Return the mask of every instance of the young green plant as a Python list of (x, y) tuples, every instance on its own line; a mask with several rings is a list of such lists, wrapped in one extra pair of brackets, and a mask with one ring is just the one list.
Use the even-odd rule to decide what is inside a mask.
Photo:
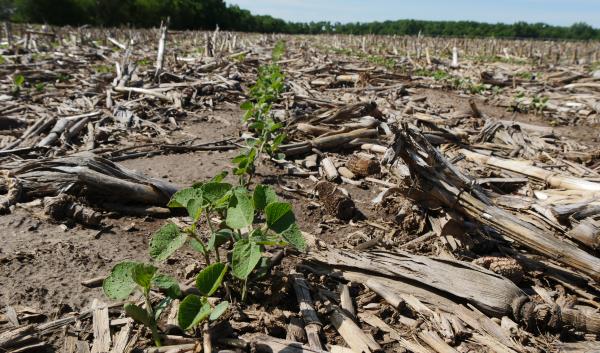
[(285, 88), (284, 83), (285, 77), (276, 62), (280, 60), (285, 52), (285, 45), (280, 40), (272, 51), (272, 64), (261, 66), (259, 69), (257, 82), (249, 90), (249, 100), (240, 105), (245, 112), (242, 121), (247, 124), (249, 129), (255, 133), (256, 137), (247, 140), (247, 146), (244, 152), (232, 160), (237, 165), (233, 172), (240, 177), (240, 185), (249, 186), (255, 170), (255, 163), (262, 153), (266, 153), (270, 155), (275, 155), (280, 145), (285, 139), (285, 134), (281, 133), (282, 124), (274, 120), (271, 114), (272, 104), (279, 100), (281, 95)]
[[(191, 188), (180, 190), (173, 196), (169, 206), (176, 208), (186, 208), (193, 222), (190, 226), (180, 227), (174, 224), (166, 224), (154, 235), (150, 242), (150, 256), (159, 261), (165, 260), (186, 243), (204, 255), (206, 262), (210, 263), (210, 253), (214, 252), (215, 258), (220, 262), (219, 248), (228, 242), (233, 243), (233, 249), (230, 253), (231, 275), (242, 282), (242, 300), (245, 299), (249, 278), (261, 261), (263, 269), (269, 265), (263, 255), (266, 246), (292, 246), (300, 251), (304, 251), (306, 247), (304, 239), (298, 227), (290, 204), (279, 201), (273, 189), (263, 185), (257, 185), (252, 193), (242, 186), (236, 187), (228, 183), (212, 182), (196, 184)], [(197, 227), (204, 213), (210, 233), (208, 243), (203, 243)], [(212, 214), (224, 220), (217, 225), (212, 225)]]
[[(114, 300), (123, 300), (128, 299), (133, 292), (138, 291), (143, 294), (145, 303), (145, 309), (133, 303), (128, 303), (124, 305), (125, 314), (137, 321), (150, 328), (156, 346), (161, 346), (161, 338), (158, 331), (157, 320), (164, 308), (169, 304), (172, 299), (177, 298), (181, 296), (181, 291), (176, 280), (166, 275), (159, 274), (156, 267), (152, 265), (137, 262), (125, 261), (114, 266), (110, 274), (103, 282), (103, 290), (106, 296)], [(162, 289), (168, 296), (155, 307), (153, 307), (150, 298), (150, 290), (153, 288)]]
[(21, 91), (24, 86), (25, 82), (25, 78), (23, 75), (19, 74), (17, 75), (15, 75), (13, 79), (12, 92), (14, 95), (18, 95)]

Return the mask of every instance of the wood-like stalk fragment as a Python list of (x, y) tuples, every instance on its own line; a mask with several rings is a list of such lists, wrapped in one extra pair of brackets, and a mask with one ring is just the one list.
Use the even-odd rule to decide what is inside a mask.
[(292, 317), (287, 327), (286, 340), (303, 343), (307, 341), (307, 339), (302, 320), (298, 318)]
[(462, 148), (459, 152), (464, 155), (471, 161), (484, 165), (486, 164), (492, 166), (528, 176), (544, 182), (555, 188), (569, 189), (573, 190), (600, 191), (600, 183), (587, 181), (583, 179), (564, 175), (559, 175), (550, 171), (537, 167), (533, 166), (531, 162), (525, 161), (508, 160), (496, 157), (479, 154)]
[(361, 177), (365, 177), (380, 173), (380, 166), (377, 160), (364, 158), (354, 155), (353, 154), (347, 162), (346, 166), (351, 172)]
[(322, 344), (319, 337), (321, 332), (322, 324), (313, 305), (313, 303), (308, 284), (302, 274), (292, 274), (293, 281), (293, 285), (300, 308), (300, 313), (304, 321), (307, 338), (309, 346), (313, 349), (318, 350), (322, 350)]
[(335, 184), (325, 181), (321, 181), (315, 186), (315, 190), (317, 191), (319, 198), (323, 203), (325, 210), (330, 214), (342, 220), (349, 220), (354, 216), (355, 206), (351, 198), (338, 189)]
[(352, 318), (355, 319), (356, 315), (354, 307), (348, 286), (343, 284), (338, 285), (340, 292), (340, 306), (345, 312), (348, 315)]
[[(396, 157), (401, 157), (405, 165), (409, 166), (412, 176), (419, 177), (419, 187), (423, 190), (427, 190), (428, 196), (482, 224), (489, 226), (499, 231), (523, 246), (543, 254), (564, 264), (578, 269), (597, 280), (600, 279), (600, 259), (584, 251), (573, 244), (560, 240), (555, 236), (529, 222), (524, 221), (510, 213), (492, 204), (479, 187), (474, 185), (471, 179), (463, 174), (446, 160), (426, 139), (422, 134), (404, 125), (397, 136), (393, 148), (394, 153), (390, 154), (390, 161), (394, 161)], [(583, 185), (594, 186), (589, 189), (600, 188), (600, 183), (594, 183), (586, 181), (580, 184), (577, 178), (575, 185)], [(546, 171), (538, 168), (541, 176), (553, 178)], [(466, 150), (466, 155), (479, 157), (480, 155)], [(489, 160), (487, 156), (483, 156), (482, 163)]]
[(331, 158), (327, 157), (322, 159), (321, 164), (323, 171), (324, 174), (327, 180), (332, 181), (333, 181), (339, 178), (339, 174)]
[(355, 322), (341, 310), (336, 307), (334, 307), (329, 317), (332, 324), (348, 345), (356, 352), (363, 352), (368, 353), (380, 351), (381, 349), (378, 343), (374, 340), (372, 336), (366, 334), (361, 328), (357, 326)]

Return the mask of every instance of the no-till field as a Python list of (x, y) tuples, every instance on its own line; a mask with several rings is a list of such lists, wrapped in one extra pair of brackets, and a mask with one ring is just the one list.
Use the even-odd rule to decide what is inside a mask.
[[(160, 30), (65, 28), (13, 25), (0, 42), (0, 255), (0, 351), (100, 352), (99, 335), (109, 336), (111, 352), (155, 351), (149, 330), (127, 321), (121, 308), (103, 295), (101, 282), (115, 264), (125, 259), (149, 262), (148, 240), (166, 221), (190, 222), (183, 214), (168, 211), (165, 202), (136, 203), (135, 195), (94, 189), (82, 174), (90, 161), (113, 162), (151, 184), (160, 179), (172, 191), (233, 168), (232, 158), (240, 154), (252, 131), (240, 121), (244, 113), (240, 108), (261, 66), (272, 63), (271, 52), (276, 43), (284, 40), (287, 51), (278, 63), (286, 77), (284, 93), (270, 113), (283, 124), (288, 137), (280, 149), (286, 159), (260, 158), (256, 181), (273, 186), (282, 199), (292, 203), (296, 218), (310, 246), (308, 254), (274, 247), (267, 252), (281, 260), (271, 270), (271, 275), (251, 284), (245, 303), (233, 293), (218, 292), (233, 303), (228, 312), (210, 327), (213, 350), (288, 352), (348, 351), (477, 352), (599, 352), (600, 280), (600, 151), (598, 146), (600, 115), (600, 43), (440, 39), (417, 37), (290, 36), (215, 32), (167, 32), (162, 68), (156, 68)], [(202, 256), (186, 247), (158, 267), (185, 285), (193, 284), (194, 275), (205, 265)], [(170, 326), (176, 307), (164, 312), (159, 324), (174, 352), (202, 351), (204, 332), (185, 332)], [(48, 213), (48, 204), (59, 195), (72, 195), (73, 203), (99, 213), (100, 221), (93, 224)], [(109, 334), (98, 332), (99, 316), (88, 314), (91, 307), (109, 305)], [(308, 321), (307, 305), (315, 311), (318, 320)], [(298, 297), (304, 282), (311, 299)]]

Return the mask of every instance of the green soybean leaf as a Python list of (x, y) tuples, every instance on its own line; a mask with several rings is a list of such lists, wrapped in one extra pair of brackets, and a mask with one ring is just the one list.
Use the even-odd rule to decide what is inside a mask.
[(219, 183), (223, 181), (224, 179), (228, 174), (228, 172), (226, 171), (222, 171), (222, 172), (212, 177), (210, 181)]
[(202, 189), (203, 195), (204, 200), (206, 200), (207, 204), (216, 205), (226, 197), (228, 193), (232, 188), (232, 185), (228, 183), (211, 182), (203, 185), (201, 189)]
[(177, 226), (173, 224), (166, 224), (154, 234), (150, 241), (149, 248), (150, 256), (157, 261), (164, 261), (174, 253), (178, 249), (183, 246), (187, 238), (186, 234), (181, 232)]
[(205, 245), (201, 242), (195, 239), (190, 239), (189, 243), (192, 248), (196, 251), (203, 254), (206, 254), (207, 250)]
[(278, 198), (275, 192), (271, 187), (260, 184), (256, 186), (253, 195), (253, 199), (254, 205), (257, 210), (264, 210), (267, 205), (273, 202), (277, 202)]
[(277, 235), (269, 235), (265, 234), (259, 229), (254, 229), (248, 237), (250, 241), (259, 245), (268, 246), (282, 245), (286, 245), (287, 243), (282, 244), (281, 237)]
[(132, 268), (132, 275), (133, 279), (138, 285), (146, 290), (149, 290), (151, 286), (153, 278), (157, 271), (157, 269), (155, 266), (147, 264), (140, 263)]
[(254, 190), (253, 195), (253, 202), (255, 209), (259, 210), (263, 210), (266, 206), (267, 205), (266, 198), (265, 190), (267, 187), (263, 185), (257, 185)]
[(140, 263), (127, 261), (118, 264), (113, 267), (110, 274), (103, 282), (103, 290), (106, 296), (114, 300), (123, 300), (128, 298), (132, 292), (136, 289), (137, 285), (132, 276), (132, 269)]
[(240, 109), (244, 110), (248, 110), (252, 108), (253, 105), (252, 102), (248, 101), (243, 102), (240, 106)]
[[(241, 175), (245, 174), (249, 171), (254, 169), (254, 162), (256, 158), (257, 153), (257, 149), (254, 147), (252, 147), (242, 154), (232, 160), (232, 161), (239, 166), (234, 170), (234, 175)], [(255, 146), (258, 140), (254, 139), (247, 139), (246, 142), (247, 146)]]
[(227, 271), (227, 265), (222, 263), (215, 263), (205, 268), (197, 275), (196, 280), (196, 286), (203, 295), (208, 297), (215, 293), (220, 286), (225, 275)]
[(281, 233), (288, 228), (295, 222), (295, 218), (290, 204), (281, 202), (272, 202), (265, 208), (265, 212), (267, 224), (268, 227), (277, 233)]
[(195, 295), (189, 295), (180, 303), (178, 315), (178, 324), (182, 329), (187, 330), (196, 327), (201, 322), (210, 316), (211, 312), (211, 306), (205, 299)]
[(240, 154), (232, 159), (232, 162), (238, 164), (248, 159), (246, 154)]
[(261, 121), (256, 121), (249, 125), (249, 129), (252, 130), (259, 132), (261, 132), (265, 127), (265, 123)]
[(223, 301), (213, 308), (209, 318), (209, 320), (214, 321), (218, 319), (227, 309), (229, 305), (229, 301)]
[(128, 316), (136, 321), (141, 323), (148, 327), (151, 327), (153, 321), (148, 314), (146, 310), (134, 304), (129, 303), (124, 305), (124, 309), (127, 316)]
[(226, 223), (231, 229), (240, 229), (248, 226), (252, 224), (254, 217), (254, 205), (248, 196), (246, 190), (240, 188), (235, 190), (227, 212)]
[(306, 242), (297, 224), (293, 223), (289, 228), (279, 234), (288, 242), (288, 243), (298, 250), (302, 252), (306, 252)]
[(212, 234), (207, 245), (208, 249), (212, 250), (216, 249), (231, 239), (233, 239), (233, 232), (229, 229), (222, 229), (212, 233)]
[(24, 76), (19, 74), (14, 77), (13, 81), (16, 86), (21, 87), (23, 86), (25, 82), (25, 78)]
[[(197, 222), (200, 218), (204, 209), (205, 205), (204, 199), (200, 195), (196, 198), (194, 198), (188, 201), (188, 203), (186, 207), (186, 209), (190, 218), (195, 222), (193, 223)], [(200, 190), (198, 193), (201, 194)]]
[(250, 274), (261, 259), (261, 249), (259, 245), (246, 239), (242, 239), (235, 243), (232, 255), (232, 272), (234, 276), (240, 279), (246, 279)]
[(178, 191), (172, 196), (170, 202), (168, 203), (168, 207), (173, 208), (185, 208), (190, 200), (198, 197), (197, 190), (194, 188), (187, 188)]
[(254, 109), (251, 107), (250, 109), (246, 110), (246, 111), (243, 116), (242, 120), (244, 123), (248, 121), (249, 119), (253, 117), (254, 113)]
[[(283, 126), (283, 124), (279, 123), (272, 123), (272, 120), (270, 125), (269, 123), (269, 132), (274, 133), (278, 130), (282, 128)], [(275, 142), (275, 138), (273, 141)], [(279, 138), (281, 138), (280, 136)]]
[[(282, 143), (283, 143), (286, 138), (287, 137), (285, 133), (281, 133), (283, 134), (280, 134), (276, 137), (273, 140), (272, 144), (272, 148), (273, 150), (277, 150)], [(277, 158), (280, 159), (284, 159), (285, 157), (285, 155), (284, 154), (284, 158)]]
[(181, 296), (182, 294), (179, 284), (175, 279), (167, 275), (159, 274), (154, 276), (152, 280), (152, 285), (157, 287), (166, 291), (167, 296), (175, 299)]

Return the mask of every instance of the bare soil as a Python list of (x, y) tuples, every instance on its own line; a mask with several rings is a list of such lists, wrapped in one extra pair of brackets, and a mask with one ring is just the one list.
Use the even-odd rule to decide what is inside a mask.
[[(115, 264), (125, 259), (149, 261), (147, 250), (150, 236), (165, 222), (161, 219), (128, 217), (116, 219), (105, 218), (103, 228), (91, 229), (76, 225), (52, 224), (43, 216), (18, 205), (14, 213), (0, 217), (0, 227), (5, 230), (0, 233), (0, 276), (2, 305), (24, 306), (45, 314), (54, 313), (64, 305), (68, 305), (70, 310), (77, 310), (89, 307), (94, 298), (107, 301), (100, 287), (88, 288), (82, 285), (82, 281), (106, 275)], [(207, 179), (222, 171), (230, 168), (230, 160), (238, 151), (221, 152), (205, 151), (182, 154), (161, 155), (122, 161), (122, 165), (153, 177), (165, 179), (182, 186), (191, 185), (194, 181)], [(173, 142), (197, 137), (199, 143), (238, 137), (240, 112), (237, 108), (207, 113), (205, 117), (184, 123), (183, 128), (171, 135)], [(166, 263), (165, 270), (185, 282), (185, 266), (193, 266), (196, 254), (188, 250), (182, 250), (180, 257)]]

